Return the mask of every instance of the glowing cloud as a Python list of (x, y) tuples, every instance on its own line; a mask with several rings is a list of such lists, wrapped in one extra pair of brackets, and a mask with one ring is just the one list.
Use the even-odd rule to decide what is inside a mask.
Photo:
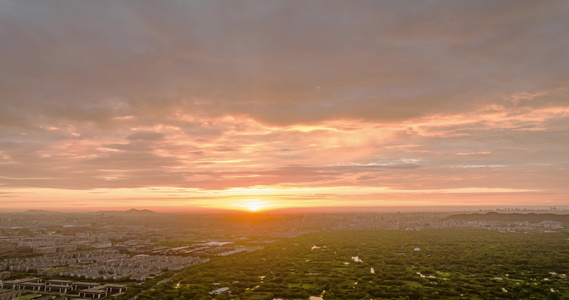
[(228, 208), (255, 211), (284, 207), (339, 206), (514, 204), (568, 204), (569, 194), (569, 85), (569, 42), (561, 37), (569, 26), (569, 3), (562, 1), (474, 2), (417, 3), (360, 1), (208, 1), (162, 2), (145, 0), (107, 3), (92, 1), (55, 6), (48, 2), (4, 1), (0, 2), (0, 149), (0, 210), (45, 209), (90, 210), (102, 207), (151, 208), (159, 210)]

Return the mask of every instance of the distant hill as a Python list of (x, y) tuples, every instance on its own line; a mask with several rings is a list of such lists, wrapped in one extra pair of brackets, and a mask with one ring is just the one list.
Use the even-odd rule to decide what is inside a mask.
[(569, 224), (569, 215), (563, 214), (553, 214), (547, 213), (543, 214), (535, 213), (529, 213), (525, 214), (521, 213), (503, 213), (489, 212), (484, 214), (462, 214), (452, 215), (446, 218), (447, 219), (459, 221), (490, 221), (513, 222), (522, 222), (527, 221), (531, 223), (538, 223), (544, 221), (555, 221), (560, 222), (564, 224)]
[(140, 210), (138, 209), (133, 208), (125, 211), (100, 211), (94, 212), (100, 214), (100, 213), (111, 214), (127, 214), (131, 215), (146, 214), (157, 214), (157, 212), (145, 209)]
[(28, 210), (21, 213), (25, 214), (57, 214), (58, 212), (43, 210)]

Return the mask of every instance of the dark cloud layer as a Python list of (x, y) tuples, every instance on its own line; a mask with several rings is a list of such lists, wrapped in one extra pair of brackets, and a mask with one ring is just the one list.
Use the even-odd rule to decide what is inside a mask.
[(99, 1), (87, 3), (68, 1), (51, 1), (36, 3), (5, 1), (2, 5), (1, 53), (3, 99), (14, 109), (21, 108), (31, 113), (40, 109), (47, 117), (106, 123), (114, 116), (162, 107), (145, 113), (170, 113), (172, 109), (212, 116), (241, 113), (272, 124), (310, 123), (343, 117), (384, 121), (402, 120), (440, 112), (450, 113), (466, 111), (488, 103), (501, 102), (504, 96), (524, 92), (532, 93), (563, 86), (569, 73), (561, 62), (569, 60), (566, 39), (561, 38), (569, 25), (566, 17), (569, 7), (565, 2), (545, 1), (541, 2), (481, 1), (474, 3), (435, 2), (407, 3), (374, 1), (328, 2), (281, 1), (266, 3), (243, 1), (232, 2), (204, 1), (161, 3), (145, 1)]

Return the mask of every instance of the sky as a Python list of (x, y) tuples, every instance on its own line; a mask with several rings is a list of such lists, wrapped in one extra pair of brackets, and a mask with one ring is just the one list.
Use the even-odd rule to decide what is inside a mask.
[(249, 210), (292, 207), (390, 206), (569, 205), (569, 38), (569, 2), (565, 1), (214, 1), (60, 1), (0, 1), (0, 211), (36, 209), (77, 210), (147, 208), (163, 211), (221, 208)]

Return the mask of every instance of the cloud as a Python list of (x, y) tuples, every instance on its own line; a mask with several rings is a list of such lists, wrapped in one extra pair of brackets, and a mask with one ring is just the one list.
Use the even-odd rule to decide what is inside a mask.
[(143, 131), (139, 131), (132, 134), (127, 137), (127, 140), (136, 140), (141, 141), (139, 140), (146, 141), (155, 141), (160, 140), (164, 138), (164, 134), (156, 132)]
[(251, 1), (131, 2), (99, 1), (84, 3), (62, 0), (52, 3), (0, 2), (0, 90), (0, 187), (74, 189), (166, 187), (196, 188), (211, 191), (254, 186), (377, 187), (400, 190), (455, 189), (529, 189), (561, 194), (569, 193), (565, 186), (569, 142), (568, 67), (561, 62), (569, 61), (568, 40), (562, 38), (569, 23), (567, 2), (513, 2), (505, 1), (450, 2), (425, 1), (409, 4), (398, 1)]
[(564, 12), (567, 4), (550, 2), (506, 4), (489, 1), (473, 4), (448, 4), (441, 6), (431, 2), (409, 5), (360, 1), (350, 4), (338, 2), (333, 4), (292, 2), (261, 3), (247, 2), (226, 4), (203, 2), (168, 4), (146, 2), (126, 3), (92, 3), (79, 5), (64, 1), (62, 6), (36, 5), (8, 1), (3, 4), (3, 40), (11, 40), (2, 46), (3, 59), (0, 63), (8, 79), (4, 98), (42, 103), (40, 109), (50, 116), (105, 123), (122, 110), (135, 113), (137, 117), (150, 119), (176, 112), (198, 114), (216, 117), (226, 114), (243, 114), (270, 124), (312, 123), (342, 117), (383, 121), (398, 121), (439, 112), (453, 113), (470, 110), (484, 104), (501, 101), (502, 97), (519, 92), (531, 93), (563, 86), (568, 70), (556, 62), (565, 61), (567, 42), (557, 38), (567, 24)]

